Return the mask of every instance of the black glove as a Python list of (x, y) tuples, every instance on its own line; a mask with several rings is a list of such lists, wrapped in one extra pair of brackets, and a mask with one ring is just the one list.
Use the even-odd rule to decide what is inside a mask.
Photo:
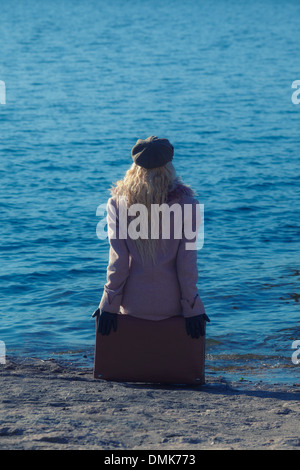
[(197, 316), (186, 318), (186, 328), (187, 334), (191, 336), (193, 338), (198, 338), (205, 335), (205, 321), (210, 322), (210, 320), (206, 314), (202, 314)]
[(112, 327), (115, 332), (117, 329), (117, 314), (112, 313), (103, 311), (98, 308), (93, 314), (92, 317), (97, 317), (97, 332), (102, 334), (103, 335), (109, 335)]

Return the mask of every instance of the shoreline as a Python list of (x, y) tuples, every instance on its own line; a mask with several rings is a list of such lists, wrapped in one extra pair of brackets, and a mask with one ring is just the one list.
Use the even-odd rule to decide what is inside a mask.
[(139, 383), (111, 382), (94, 379), (92, 369), (61, 365), (57, 360), (32, 359), (20, 362), (8, 359), (5, 365), (0, 363), (0, 449), (5, 450), (148, 450), (199, 450), (264, 449), (268, 450), (287, 449), (299, 450), (300, 384), (291, 385), (242, 382), (228, 382), (221, 378), (206, 376), (206, 383), (201, 386), (175, 386)]

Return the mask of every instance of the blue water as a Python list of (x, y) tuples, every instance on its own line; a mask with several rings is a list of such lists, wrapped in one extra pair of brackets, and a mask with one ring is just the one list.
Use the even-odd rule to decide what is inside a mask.
[(207, 329), (207, 374), (218, 377), (300, 383), (300, 366), (292, 363), (292, 342), (300, 339), (299, 307), (300, 251), (299, 131), (300, 125), (300, 106), (292, 103), (292, 82), (299, 79), (300, 4), (296, 1), (178, 1), (139, 0), (121, 1), (57, 1), (11, 0), (1, 5), (0, 32), (1, 43), (0, 78), (6, 85), (6, 105), (0, 104), (1, 135), (0, 146), (1, 242), (0, 291), (1, 313), (0, 340), (5, 342), (8, 355), (63, 358), (81, 365), (93, 366), (94, 322), (90, 316), (99, 303), (106, 277), (108, 243), (96, 237), (96, 208), (107, 200), (111, 183), (123, 177), (131, 162), (130, 151), (137, 139), (153, 135), (169, 138), (175, 147), (174, 163), (178, 174), (197, 191), (199, 201), (205, 206), (205, 244), (198, 254), (200, 293), (211, 321)]

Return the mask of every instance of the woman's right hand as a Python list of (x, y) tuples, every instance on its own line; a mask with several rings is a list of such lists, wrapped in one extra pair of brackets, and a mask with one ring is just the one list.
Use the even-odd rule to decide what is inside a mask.
[(115, 332), (117, 329), (117, 315), (119, 315), (115, 313), (105, 312), (98, 308), (93, 314), (92, 317), (97, 317), (97, 332), (103, 335), (109, 335), (112, 328)]

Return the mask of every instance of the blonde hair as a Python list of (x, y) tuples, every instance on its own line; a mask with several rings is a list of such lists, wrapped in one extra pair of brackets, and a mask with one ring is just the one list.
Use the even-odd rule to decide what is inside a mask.
[[(176, 178), (176, 172), (172, 162), (168, 162), (165, 166), (152, 169), (146, 169), (133, 163), (126, 173), (124, 179), (117, 181), (111, 189), (111, 193), (116, 199), (117, 206), (119, 197), (126, 196), (127, 207), (137, 203), (142, 204), (147, 208), (148, 212), (149, 222), (151, 221), (151, 204), (158, 204), (160, 205), (166, 202), (168, 194), (174, 187)], [(143, 263), (150, 259), (155, 262), (156, 249), (157, 245), (157, 240), (148, 235), (148, 239), (139, 238), (134, 241), (141, 256)], [(148, 226), (150, 227), (150, 222)]]

